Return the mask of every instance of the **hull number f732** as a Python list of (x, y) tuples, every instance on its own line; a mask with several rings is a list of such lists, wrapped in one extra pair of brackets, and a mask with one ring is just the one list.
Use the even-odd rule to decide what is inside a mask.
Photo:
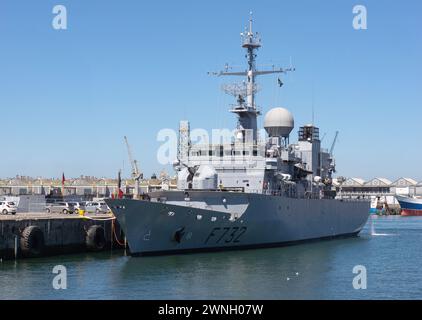
[(216, 244), (220, 244), (239, 243), (243, 234), (247, 231), (247, 227), (227, 227), (219, 228), (221, 227), (218, 227), (214, 228), (206, 239), (205, 244), (211, 243)]

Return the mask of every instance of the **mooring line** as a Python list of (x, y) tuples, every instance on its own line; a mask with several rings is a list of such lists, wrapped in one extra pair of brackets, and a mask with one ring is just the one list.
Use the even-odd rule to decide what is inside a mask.
[(85, 216), (81, 217), (88, 220), (99, 221), (106, 221), (115, 220), (116, 218), (117, 217), (105, 218), (93, 218)]

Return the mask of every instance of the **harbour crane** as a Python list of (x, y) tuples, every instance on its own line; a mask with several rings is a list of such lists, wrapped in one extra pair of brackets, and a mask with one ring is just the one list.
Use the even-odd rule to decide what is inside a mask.
[(335, 147), (335, 143), (336, 144), (339, 133), (339, 131), (336, 131), (334, 139), (330, 149), (330, 154), (331, 158), (333, 156), (333, 152)]
[(329, 152), (330, 169), (328, 170), (332, 173), (335, 173), (336, 171), (336, 167), (335, 160), (333, 154), (333, 150), (334, 152), (335, 145), (337, 141), (339, 133), (339, 131), (336, 131), (335, 136), (330, 149)]
[(129, 160), (131, 164), (132, 168), (132, 177), (135, 181), (134, 199), (137, 199), (139, 196), (140, 181), (143, 177), (143, 175), (140, 171), (138, 167), (138, 163), (137, 160), (133, 159), (132, 151), (127, 138), (128, 137), (124, 136), (125, 143), (127, 148)]

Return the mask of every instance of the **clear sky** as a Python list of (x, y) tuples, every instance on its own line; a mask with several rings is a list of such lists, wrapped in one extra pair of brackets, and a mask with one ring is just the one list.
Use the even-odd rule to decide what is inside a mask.
[[(313, 104), (315, 111), (315, 122), (326, 135), (324, 146), (329, 147), (337, 129), (340, 134), (335, 150), (339, 175), (368, 178), (379, 176), (393, 179), (400, 176), (407, 176), (422, 180), (422, 129), (422, 1), (367, 0), (221, 1), (193, 1), (41, 0), (0, 0), (0, 77), (1, 139), (0, 177), (10, 177), (16, 174), (51, 177), (88, 175), (115, 176), (118, 169), (124, 167), (125, 177), (130, 174), (123, 136), (128, 135), (134, 154), (147, 176), (163, 168), (156, 160), (157, 132), (164, 127), (177, 129), (179, 120), (189, 118), (192, 128), (233, 128), (236, 122), (235, 117), (227, 111), (233, 100), (220, 91), (222, 82), (234, 80), (209, 77), (206, 72), (220, 69), (227, 63), (244, 67), (245, 61), (239, 34), (247, 24), (250, 10), (254, 13), (255, 29), (262, 34), (263, 48), (259, 51), (258, 65), (278, 64), (287, 67), (291, 56), (297, 71), (283, 78), (284, 87), (278, 90), (275, 76), (259, 79), (263, 88), (256, 100), (264, 112), (275, 106), (282, 106), (291, 110), (295, 117), (297, 131), (299, 125), (311, 122)], [(368, 29), (356, 31), (352, 26), (352, 7), (358, 4), (366, 5), (368, 12)], [(58, 4), (66, 5), (68, 15), (67, 30), (52, 29), (53, 7)]]

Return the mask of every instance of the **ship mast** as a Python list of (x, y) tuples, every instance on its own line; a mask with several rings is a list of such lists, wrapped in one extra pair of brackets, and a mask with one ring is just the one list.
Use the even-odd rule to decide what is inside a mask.
[[(287, 69), (273, 67), (273, 70), (258, 70), (256, 67), (256, 52), (261, 46), (261, 39), (258, 32), (253, 33), (253, 20), (251, 11), (249, 22), (249, 28), (247, 28), (241, 33), (242, 47), (247, 51), (246, 55), (248, 66), (247, 71), (235, 72), (228, 71), (230, 68), (227, 64), (224, 71), (211, 73), (217, 76), (243, 76), (247, 79), (241, 83), (230, 84), (223, 86), (223, 90), (228, 94), (235, 96), (237, 100), (237, 105), (230, 111), (238, 115), (237, 137), (243, 141), (255, 144), (257, 143), (257, 116), (261, 114), (255, 102), (255, 95), (258, 90), (255, 80), (255, 76), (279, 73), (285, 73), (296, 70), (292, 67)], [(252, 135), (248, 134), (249, 131)]]
[(256, 66), (255, 61), (256, 57), (255, 50), (258, 50), (261, 46), (261, 40), (258, 33), (254, 34), (252, 29), (253, 23), (252, 14), (251, 12), (249, 22), (249, 31), (244, 30), (246, 31), (240, 35), (243, 39), (242, 47), (246, 49), (247, 51), (248, 70), (247, 73), (247, 99), (248, 105), (256, 109), (254, 95), (255, 94), (254, 90), (255, 78)]

